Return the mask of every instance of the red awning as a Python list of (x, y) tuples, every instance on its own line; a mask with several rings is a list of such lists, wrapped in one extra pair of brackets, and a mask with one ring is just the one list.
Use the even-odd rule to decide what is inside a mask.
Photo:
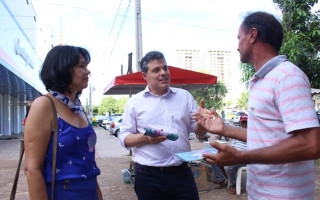
[[(193, 71), (179, 68), (171, 66), (169, 66), (170, 76), (170, 86), (174, 87), (181, 88), (188, 90), (192, 90), (197, 89), (216, 84), (218, 78), (215, 76)], [(145, 80), (144, 80), (142, 76), (142, 72), (138, 72), (129, 74), (115, 77), (104, 89), (104, 95), (112, 95), (135, 94), (145, 89), (147, 84)]]

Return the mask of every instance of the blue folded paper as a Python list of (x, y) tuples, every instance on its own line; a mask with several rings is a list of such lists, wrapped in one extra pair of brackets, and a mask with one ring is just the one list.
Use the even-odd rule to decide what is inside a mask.
[(181, 159), (187, 162), (191, 161), (200, 160), (204, 158), (202, 155), (204, 153), (210, 153), (214, 154), (218, 153), (218, 150), (212, 147), (208, 147), (210, 148), (206, 148), (198, 150), (190, 151), (191, 152), (186, 152), (176, 153), (175, 155)]

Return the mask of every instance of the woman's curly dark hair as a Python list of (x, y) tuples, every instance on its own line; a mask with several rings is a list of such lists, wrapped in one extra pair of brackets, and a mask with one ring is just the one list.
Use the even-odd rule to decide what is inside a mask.
[(40, 72), (40, 77), (47, 90), (52, 90), (57, 91), (61, 93), (67, 92), (72, 93), (72, 89), (68, 87), (72, 83), (73, 68), (78, 64), (81, 54), (89, 65), (90, 60), (91, 60), (89, 52), (86, 49), (79, 47), (65, 45), (60, 46), (56, 46), (49, 51), (45, 59)]

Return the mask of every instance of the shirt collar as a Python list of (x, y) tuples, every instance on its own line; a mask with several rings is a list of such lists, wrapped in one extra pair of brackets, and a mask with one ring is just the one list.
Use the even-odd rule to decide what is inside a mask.
[[(167, 92), (163, 95), (161, 96), (166, 96), (170, 93), (176, 93), (177, 89), (178, 88), (169, 87), (168, 88)], [(150, 91), (150, 90), (148, 86), (149, 85), (147, 85), (143, 92), (143, 93), (146, 97), (146, 95), (150, 95), (159, 96), (154, 94)]]
[(263, 77), (274, 68), (280, 64), (281, 63), (288, 60), (286, 56), (284, 55), (281, 55), (277, 56), (271, 59), (262, 66), (262, 68), (255, 73), (253, 79), (256, 78), (261, 78)]

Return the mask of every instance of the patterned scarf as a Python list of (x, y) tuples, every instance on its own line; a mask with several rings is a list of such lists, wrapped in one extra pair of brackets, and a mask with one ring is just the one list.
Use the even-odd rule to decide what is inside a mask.
[(50, 90), (48, 91), (57, 99), (61, 102), (68, 106), (75, 114), (80, 114), (78, 113), (84, 112), (84, 109), (79, 98), (79, 95), (77, 95), (75, 100), (75, 104), (71, 102), (69, 98), (63, 94), (60, 93), (56, 91)]

